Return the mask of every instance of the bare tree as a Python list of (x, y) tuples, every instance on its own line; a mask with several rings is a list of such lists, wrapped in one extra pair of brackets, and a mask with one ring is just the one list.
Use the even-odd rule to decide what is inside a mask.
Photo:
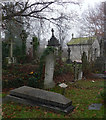
[(53, 18), (47, 17), (47, 15), (45, 16), (46, 13), (53, 12), (53, 8), (51, 7), (54, 3), (56, 6), (56, 4), (60, 5), (67, 4), (78, 4), (78, 2), (67, 1), (63, 2), (55, 0), (51, 1), (46, 1), (48, 2), (43, 1), (39, 2), (30, 3), (29, 0), (25, 1), (27, 2), (22, 2), (18, 1), (11, 4), (9, 1), (9, 3), (5, 2), (7, 3), (4, 2), (2, 5), (2, 12), (3, 10), (2, 18), (3, 22), (6, 21), (11, 20), (15, 20), (17, 22), (23, 23), (22, 22), (16, 19), (19, 16), (25, 18), (29, 19), (27, 18), (43, 19), (53, 22), (55, 20), (59, 18)]
[(81, 27), (81, 31), (82, 33), (82, 29), (84, 33), (82, 34), (85, 34), (89, 36), (89, 35), (93, 36), (91, 35), (96, 35), (103, 36), (103, 28), (104, 22), (103, 21), (104, 17), (103, 8), (103, 4), (102, 3), (98, 5), (97, 4), (95, 8), (88, 8), (88, 10), (84, 11), (82, 14), (81, 18), (82, 18), (80, 22), (81, 24), (80, 29)]
[[(68, 5), (70, 4), (79, 5), (79, 2), (73, 2), (73, 0), (63, 0), (65, 1), (57, 0), (46, 0), (48, 1), (43, 0), (39, 0), (39, 2), (30, 3), (30, 1), (28, 0), (25, 2), (21, 2), (18, 0), (15, 2), (3, 2), (2, 7), (2, 25), (6, 30), (6, 25), (8, 22), (9, 21), (14, 21), (15, 23), (22, 24), (27, 27), (27, 29), (32, 35), (33, 37), (33, 34), (37, 36), (39, 39), (40, 41), (41, 35), (43, 32), (49, 33), (45, 31), (48, 30), (50, 23), (55, 25), (58, 26), (59, 29), (61, 33), (60, 32), (60, 36), (62, 36), (61, 40), (60, 38), (62, 45), (65, 38), (66, 33), (67, 35), (67, 31), (66, 29), (68, 25), (67, 25), (69, 21), (72, 21), (72, 18), (70, 14), (72, 14), (73, 13), (68, 14), (66, 13), (61, 16), (60, 12), (59, 14), (59, 10), (60, 6), (63, 7), (68, 4)], [(63, 23), (65, 23), (64, 25), (60, 24), (62, 20), (66, 21)], [(51, 15), (54, 14), (56, 15)], [(19, 18), (21, 19), (16, 19)], [(70, 17), (71, 19), (69, 19)]]

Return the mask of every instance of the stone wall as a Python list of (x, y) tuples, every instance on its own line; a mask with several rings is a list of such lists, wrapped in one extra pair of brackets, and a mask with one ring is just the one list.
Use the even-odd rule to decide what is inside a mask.
[(94, 59), (100, 56), (100, 47), (98, 41), (99, 40), (95, 40), (92, 45), (81, 45), (69, 46), (71, 50), (70, 57), (71, 60), (73, 61), (77, 60), (80, 61), (81, 59), (81, 55), (82, 57), (83, 52), (86, 52), (86, 54), (88, 58), (89, 61), (91, 61), (91, 59), (94, 60), (96, 60)]

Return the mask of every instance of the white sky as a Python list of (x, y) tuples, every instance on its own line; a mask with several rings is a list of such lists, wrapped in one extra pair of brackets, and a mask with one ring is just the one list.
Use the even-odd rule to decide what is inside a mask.
[[(69, 7), (69, 11), (70, 9), (70, 8), (74, 8), (74, 6), (75, 6), (75, 9), (81, 12), (81, 11), (85, 11), (83, 10), (87, 9), (88, 6), (91, 7), (89, 6), (94, 7), (95, 5), (95, 4), (106, 1), (106, 0), (79, 0), (77, 1), (81, 1), (82, 4), (80, 9), (79, 7), (78, 9), (78, 6), (73, 5), (73, 7), (71, 4)], [(74, 33), (74, 37), (77, 37), (76, 28), (73, 28), (70, 34)], [(16, 1), (14, 0), (0, 0), (0, 2), (3, 1)], [(30, 0), (30, 2), (40, 1), (42, 0)], [(27, 1), (25, 0), (19, 0), (22, 1)], [(66, 0), (60, 0), (63, 1), (68, 1)], [(43, 1), (47, 1), (49, 0), (45, 0)], [(48, 1), (52, 1), (54, 0), (50, 0)], [(74, 1), (76, 0), (72, 0)], [(59, 0), (57, 0), (57, 1), (58, 1)], [(70, 1), (71, 0), (69, 0), (69, 1)], [(70, 7), (70, 6), (71, 6), (72, 7)], [(65, 11), (64, 10), (64, 12), (65, 12)], [(78, 26), (77, 25), (77, 27), (78, 27)]]
[[(64, 9), (59, 8), (63, 11), (65, 12), (66, 12), (67, 11), (71, 11), (70, 10), (70, 9), (74, 9), (81, 13), (82, 12), (88, 8), (88, 6), (91, 7), (93, 7), (97, 4), (101, 2), (102, 2), (106, 1), (106, 0), (77, 0), (82, 2), (80, 3), (82, 3), (80, 9), (78, 6), (74, 5), (70, 4), (72, 5), (68, 5), (67, 9), (68, 8), (67, 10), (65, 9), (65, 11), (64, 11)], [(73, 27), (71, 31), (70, 29), (70, 36), (68, 36), (68, 40), (70, 38), (71, 40), (71, 34), (74, 33), (74, 37), (78, 37), (77, 31), (78, 33), (77, 29), (78, 31), (78, 23), (77, 26)], [(48, 34), (47, 36), (49, 36), (45, 38), (50, 38), (51, 34), (51, 29), (50, 31), (49, 29)], [(63, 1), (69, 1), (67, 0), (60, 0)], [(31, 0), (31, 2), (35, 1), (35, 0)], [(58, 38), (56, 34), (54, 35)], [(44, 1), (48, 1), (48, 0), (44, 0)], [(49, 1), (53, 1), (51, 0), (49, 0)], [(70, 0), (68, 0), (70, 1), (72, 0)], [(40, 0), (37, 0), (38, 1)], [(59, 0), (57, 0), (57, 1), (58, 1)], [(73, 0), (74, 1), (76, 0)], [(55, 16), (56, 16), (56, 15), (55, 14)], [(55, 33), (56, 33), (56, 32), (55, 31)]]

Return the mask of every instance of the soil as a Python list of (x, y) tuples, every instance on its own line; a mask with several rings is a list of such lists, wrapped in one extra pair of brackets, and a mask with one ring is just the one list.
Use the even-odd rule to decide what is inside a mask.
[(58, 75), (54, 77), (55, 84), (56, 83), (58, 83), (61, 82), (59, 83), (64, 82), (72, 82), (74, 78), (74, 76), (70, 73), (63, 73), (65, 74)]

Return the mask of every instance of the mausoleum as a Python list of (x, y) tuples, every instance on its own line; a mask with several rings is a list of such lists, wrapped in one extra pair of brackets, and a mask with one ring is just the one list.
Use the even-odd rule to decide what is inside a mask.
[(87, 57), (89, 61), (93, 60), (93, 61), (98, 57), (100, 56), (100, 46), (98, 41), (96, 37), (86, 37), (74, 38), (72, 33), (72, 38), (67, 44), (68, 48), (70, 48), (71, 52), (70, 53), (70, 57), (71, 61), (76, 61), (81, 62), (81, 57), (84, 51), (85, 52), (86, 52)]

